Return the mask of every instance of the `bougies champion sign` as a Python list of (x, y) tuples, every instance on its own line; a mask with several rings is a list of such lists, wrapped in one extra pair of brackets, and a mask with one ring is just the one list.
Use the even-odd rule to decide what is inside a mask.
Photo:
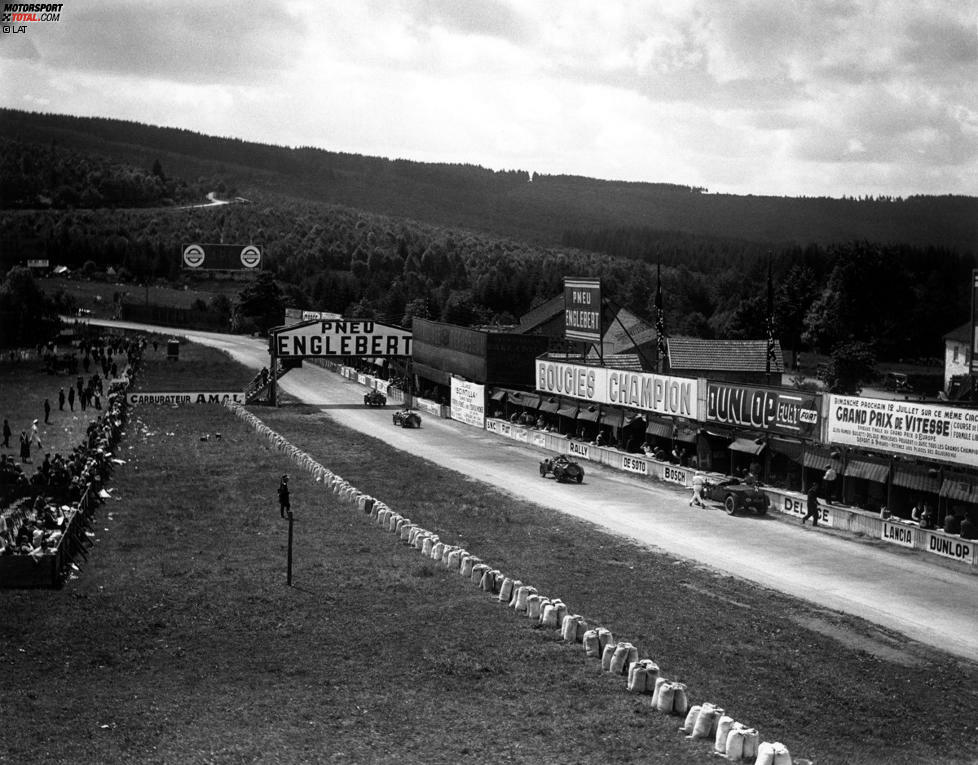
[(978, 411), (948, 406), (930, 405), (915, 402), (832, 395), (830, 399), (826, 439), (832, 443), (855, 446), (872, 450), (881, 450), (923, 458), (938, 459), (978, 468)]
[(562, 395), (597, 403), (602, 403), (694, 419), (702, 419), (698, 414), (697, 381), (693, 379), (581, 365), (538, 359), (536, 363), (536, 389), (542, 393)]
[(315, 320), (274, 331), (270, 335), (270, 348), (272, 355), (281, 358), (294, 358), (336, 356), (368, 356), (372, 357), (407, 356), (411, 354), (412, 333), (404, 329), (365, 320), (338, 319), (334, 320)]
[(707, 386), (707, 420), (721, 424), (739, 426), (796, 436), (812, 436), (815, 432), (819, 417), (815, 394), (787, 391), (734, 384), (709, 382)]

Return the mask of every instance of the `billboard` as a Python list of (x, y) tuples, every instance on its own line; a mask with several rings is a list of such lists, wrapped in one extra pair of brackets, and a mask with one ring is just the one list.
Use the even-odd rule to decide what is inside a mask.
[(819, 419), (818, 405), (815, 394), (798, 391), (790, 391), (727, 383), (707, 382), (707, 405), (706, 420), (720, 424), (738, 426), (798, 437), (816, 437)]
[(205, 244), (191, 243), (182, 246), (181, 268), (188, 270), (223, 270), (256, 271), (261, 269), (263, 251), (261, 246), (252, 244)]
[(972, 301), (972, 335), (970, 361), (970, 371), (973, 376), (978, 374), (978, 269), (974, 269), (973, 274)]
[(452, 377), (451, 382), (450, 415), (453, 419), (481, 429), (485, 427), (485, 386)]
[(565, 339), (581, 341), (594, 344), (600, 344), (602, 340), (601, 301), (601, 284), (599, 278), (584, 278), (564, 277)]
[(978, 468), (978, 410), (908, 401), (889, 400), (831, 395), (829, 399), (826, 439), (831, 443), (848, 445), (871, 450), (879, 450), (926, 459), (936, 459)]
[(273, 331), (269, 337), (271, 355), (282, 359), (295, 358), (341, 356), (360, 356), (379, 357), (411, 355), (412, 334), (407, 330), (367, 320), (336, 319), (332, 320), (315, 320)]
[(693, 419), (702, 419), (699, 415), (697, 380), (664, 375), (536, 359), (536, 389), (544, 394), (568, 396), (586, 401), (648, 411), (665, 415), (673, 415)]

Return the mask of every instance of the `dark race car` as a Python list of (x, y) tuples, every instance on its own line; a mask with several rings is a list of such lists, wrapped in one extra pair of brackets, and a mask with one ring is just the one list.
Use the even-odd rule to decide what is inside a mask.
[(392, 417), (394, 425), (404, 428), (421, 428), (421, 416), (417, 411), (410, 409), (403, 409), (394, 412)]
[(580, 465), (563, 455), (559, 456), (542, 460), (539, 467), (540, 475), (545, 478), (551, 475), (559, 482), (568, 482), (583, 483), (584, 471)]
[(725, 511), (731, 515), (743, 511), (750, 510), (759, 515), (765, 515), (770, 506), (770, 498), (763, 490), (760, 483), (748, 484), (736, 478), (729, 478), (718, 481), (707, 479), (704, 483), (702, 494), (704, 498), (722, 503)]
[(380, 390), (371, 390), (365, 394), (363, 399), (366, 406), (381, 407), (385, 406), (387, 402), (386, 396)]

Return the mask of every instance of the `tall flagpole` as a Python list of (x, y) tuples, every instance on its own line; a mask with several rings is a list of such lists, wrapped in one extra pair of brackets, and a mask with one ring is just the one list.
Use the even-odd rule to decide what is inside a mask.
[(766, 327), (767, 341), (766, 364), (766, 382), (770, 386), (771, 370), (771, 366), (772, 360), (776, 360), (773, 291), (772, 262), (769, 253), (767, 280), (767, 306)]
[(656, 313), (655, 324), (657, 335), (657, 372), (662, 373), (664, 370), (664, 364), (667, 357), (666, 330), (665, 331), (664, 313), (661, 284), (661, 260), (657, 265), (657, 284), (654, 304)]

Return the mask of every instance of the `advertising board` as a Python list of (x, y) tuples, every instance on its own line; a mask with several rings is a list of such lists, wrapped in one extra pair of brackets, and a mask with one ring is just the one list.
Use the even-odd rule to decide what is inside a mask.
[(696, 379), (675, 377), (664, 375), (536, 359), (536, 390), (546, 394), (568, 396), (594, 403), (601, 403), (700, 420)]
[(978, 468), (978, 410), (916, 402), (831, 395), (829, 401), (826, 438), (830, 443), (853, 446), (869, 450), (881, 450), (926, 459), (937, 459)]
[(707, 382), (707, 405), (706, 420), (720, 424), (744, 427), (799, 437), (811, 437), (817, 434), (819, 414), (816, 394), (728, 383)]
[(569, 340), (577, 340), (600, 345), (602, 340), (601, 303), (601, 284), (598, 278), (580, 278), (564, 277), (565, 337)]
[(452, 377), (451, 382), (450, 407), (451, 419), (479, 428), (485, 428), (485, 386)]

